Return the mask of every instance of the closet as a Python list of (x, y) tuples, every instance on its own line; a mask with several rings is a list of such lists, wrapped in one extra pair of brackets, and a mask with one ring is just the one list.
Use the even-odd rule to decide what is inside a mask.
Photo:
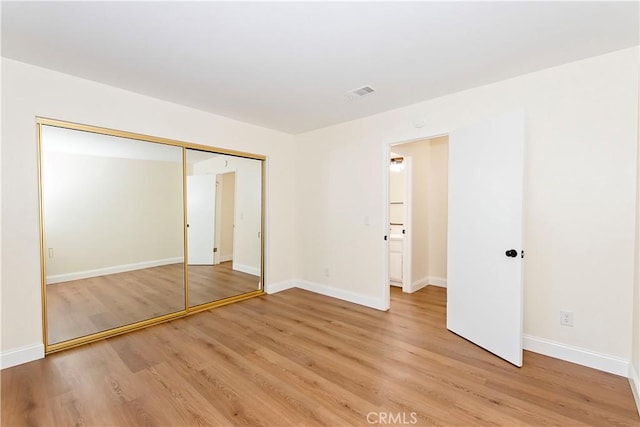
[(227, 150), (127, 132), (43, 118), (37, 118), (39, 163), (41, 263), (45, 352), (49, 353), (262, 294), (263, 290), (263, 192), (264, 156)]

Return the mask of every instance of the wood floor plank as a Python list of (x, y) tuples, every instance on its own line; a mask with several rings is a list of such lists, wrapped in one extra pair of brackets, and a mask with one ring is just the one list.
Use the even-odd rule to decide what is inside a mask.
[[(183, 310), (184, 306), (184, 265), (179, 263), (114, 274), (47, 285), (47, 308), (49, 345)], [(259, 277), (234, 270), (232, 262), (225, 262), (217, 265), (189, 265), (189, 287), (190, 307), (258, 290)]]
[(364, 426), (381, 415), (396, 417), (378, 425), (401, 424), (415, 420), (417, 425), (464, 426), (640, 426), (640, 422), (627, 379), (525, 351), (523, 368), (517, 368), (446, 330), (446, 289), (429, 286), (411, 295), (392, 289), (391, 311), (383, 312), (295, 289), (233, 304), (49, 356), (42, 360), (2, 371), (2, 426), (130, 425), (169, 426)]

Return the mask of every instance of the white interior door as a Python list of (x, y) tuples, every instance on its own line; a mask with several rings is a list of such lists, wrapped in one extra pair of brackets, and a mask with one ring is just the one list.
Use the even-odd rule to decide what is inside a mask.
[(216, 175), (194, 175), (192, 176), (187, 176), (187, 213), (188, 235), (188, 264), (207, 265), (214, 265), (215, 202), (216, 198)]
[(452, 331), (517, 366), (522, 366), (522, 287), (523, 213), (524, 113), (518, 112), (505, 114), (482, 123), (456, 130), (449, 135), (449, 177), (447, 295), (447, 328)]
[(222, 205), (223, 207), (222, 198), (222, 194), (224, 190), (222, 186), (222, 174), (217, 174), (215, 177), (215, 185), (216, 189), (215, 196), (215, 203), (214, 210), (215, 208), (214, 224), (214, 254), (213, 261), (215, 265), (220, 263), (221, 242), (222, 228)]

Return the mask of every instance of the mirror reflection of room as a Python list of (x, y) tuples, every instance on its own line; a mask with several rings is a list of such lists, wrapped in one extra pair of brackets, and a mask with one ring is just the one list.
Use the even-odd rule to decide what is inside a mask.
[(186, 149), (187, 175), (187, 205), (189, 306), (193, 307), (250, 292), (260, 289), (262, 234), (261, 224), (262, 196), (262, 162), (258, 160), (196, 150)]
[(184, 249), (182, 148), (178, 147), (50, 126), (41, 126), (41, 171), (48, 344), (53, 344), (180, 311), (185, 310), (184, 275)]

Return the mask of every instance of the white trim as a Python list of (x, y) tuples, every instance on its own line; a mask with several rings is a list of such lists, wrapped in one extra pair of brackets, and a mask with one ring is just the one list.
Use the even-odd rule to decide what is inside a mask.
[(8, 368), (36, 360), (44, 358), (44, 345), (41, 343), (30, 345), (17, 348), (0, 353), (0, 369)]
[(47, 284), (52, 284), (101, 276), (112, 274), (132, 271), (184, 262), (183, 257), (175, 257), (177, 258), (172, 258), (148, 261), (102, 268), (62, 274), (57, 275), (47, 276), (46, 281)]
[(233, 254), (229, 254), (223, 255), (221, 254), (219, 257), (219, 259), (220, 263), (225, 262), (232, 261), (233, 257)]
[(274, 294), (288, 289), (295, 288), (296, 286), (296, 282), (292, 281), (282, 281), (284, 282), (279, 282), (271, 284), (267, 284), (265, 288), (265, 292), (268, 294)]
[(428, 279), (428, 285), (430, 285), (440, 287), (447, 287), (447, 278), (429, 276), (431, 277), (426, 278)]
[[(391, 144), (385, 144), (383, 148), (382, 166), (383, 175), (382, 196), (382, 212), (383, 222), (380, 231), (382, 236), (388, 236), (390, 233), (390, 210), (389, 206), (390, 198), (390, 187), (389, 183), (390, 179), (390, 169), (389, 165), (391, 152)], [(391, 291), (390, 286), (389, 239), (384, 237), (381, 242), (383, 265), (383, 274), (380, 278), (380, 284), (382, 293), (385, 303), (385, 309), (390, 308), (390, 299)], [(365, 217), (365, 223), (368, 223), (368, 217)]]
[[(393, 146), (432, 139), (450, 134), (451, 129), (439, 129), (435, 132), (429, 133), (405, 140), (386, 141), (382, 148), (382, 167), (383, 175), (381, 205), (383, 220), (382, 236), (389, 235), (389, 204), (390, 200), (389, 189), (389, 168), (389, 161)], [(390, 306), (389, 264), (389, 257), (388, 240), (382, 240), (383, 258), (384, 259), (382, 279), (379, 284), (385, 302), (380, 309), (384, 310), (388, 310)], [(405, 225), (406, 227), (410, 226), (414, 218), (409, 218), (410, 224)], [(407, 229), (407, 233), (411, 239), (411, 229)], [(424, 130), (419, 130), (419, 134)], [(403, 258), (406, 253), (403, 252)], [(410, 281), (409, 275), (407, 280)], [(410, 256), (410, 254), (405, 255)]]
[(365, 306), (379, 310), (386, 311), (388, 307), (383, 298), (376, 298), (348, 291), (317, 283), (305, 281), (295, 282), (295, 286), (301, 289), (346, 301)]
[(638, 372), (630, 362), (629, 367), (629, 371), (628, 375), (629, 381), (632, 391), (638, 412), (640, 415), (640, 376)]
[(413, 293), (429, 285), (429, 277), (424, 277), (414, 282), (409, 286), (408, 294), (409, 293)]
[(621, 358), (596, 352), (589, 350), (537, 337), (523, 334), (523, 348), (527, 350), (559, 359), (567, 361), (599, 370), (626, 377), (629, 373), (630, 365), (629, 361)]
[(412, 265), (413, 261), (412, 254), (413, 201), (413, 156), (404, 156), (404, 180), (403, 184), (404, 196), (403, 238), (402, 247), (403, 280), (402, 285), (403, 292), (414, 293), (412, 283)]
[(257, 276), (260, 276), (260, 268), (258, 268), (246, 265), (240, 264), (234, 262), (232, 267), (234, 271), (238, 271)]
[(413, 293), (427, 286), (432, 285), (430, 286), (445, 287), (445, 289), (447, 285), (447, 281), (445, 278), (428, 276), (413, 282), (409, 288), (408, 293)]

